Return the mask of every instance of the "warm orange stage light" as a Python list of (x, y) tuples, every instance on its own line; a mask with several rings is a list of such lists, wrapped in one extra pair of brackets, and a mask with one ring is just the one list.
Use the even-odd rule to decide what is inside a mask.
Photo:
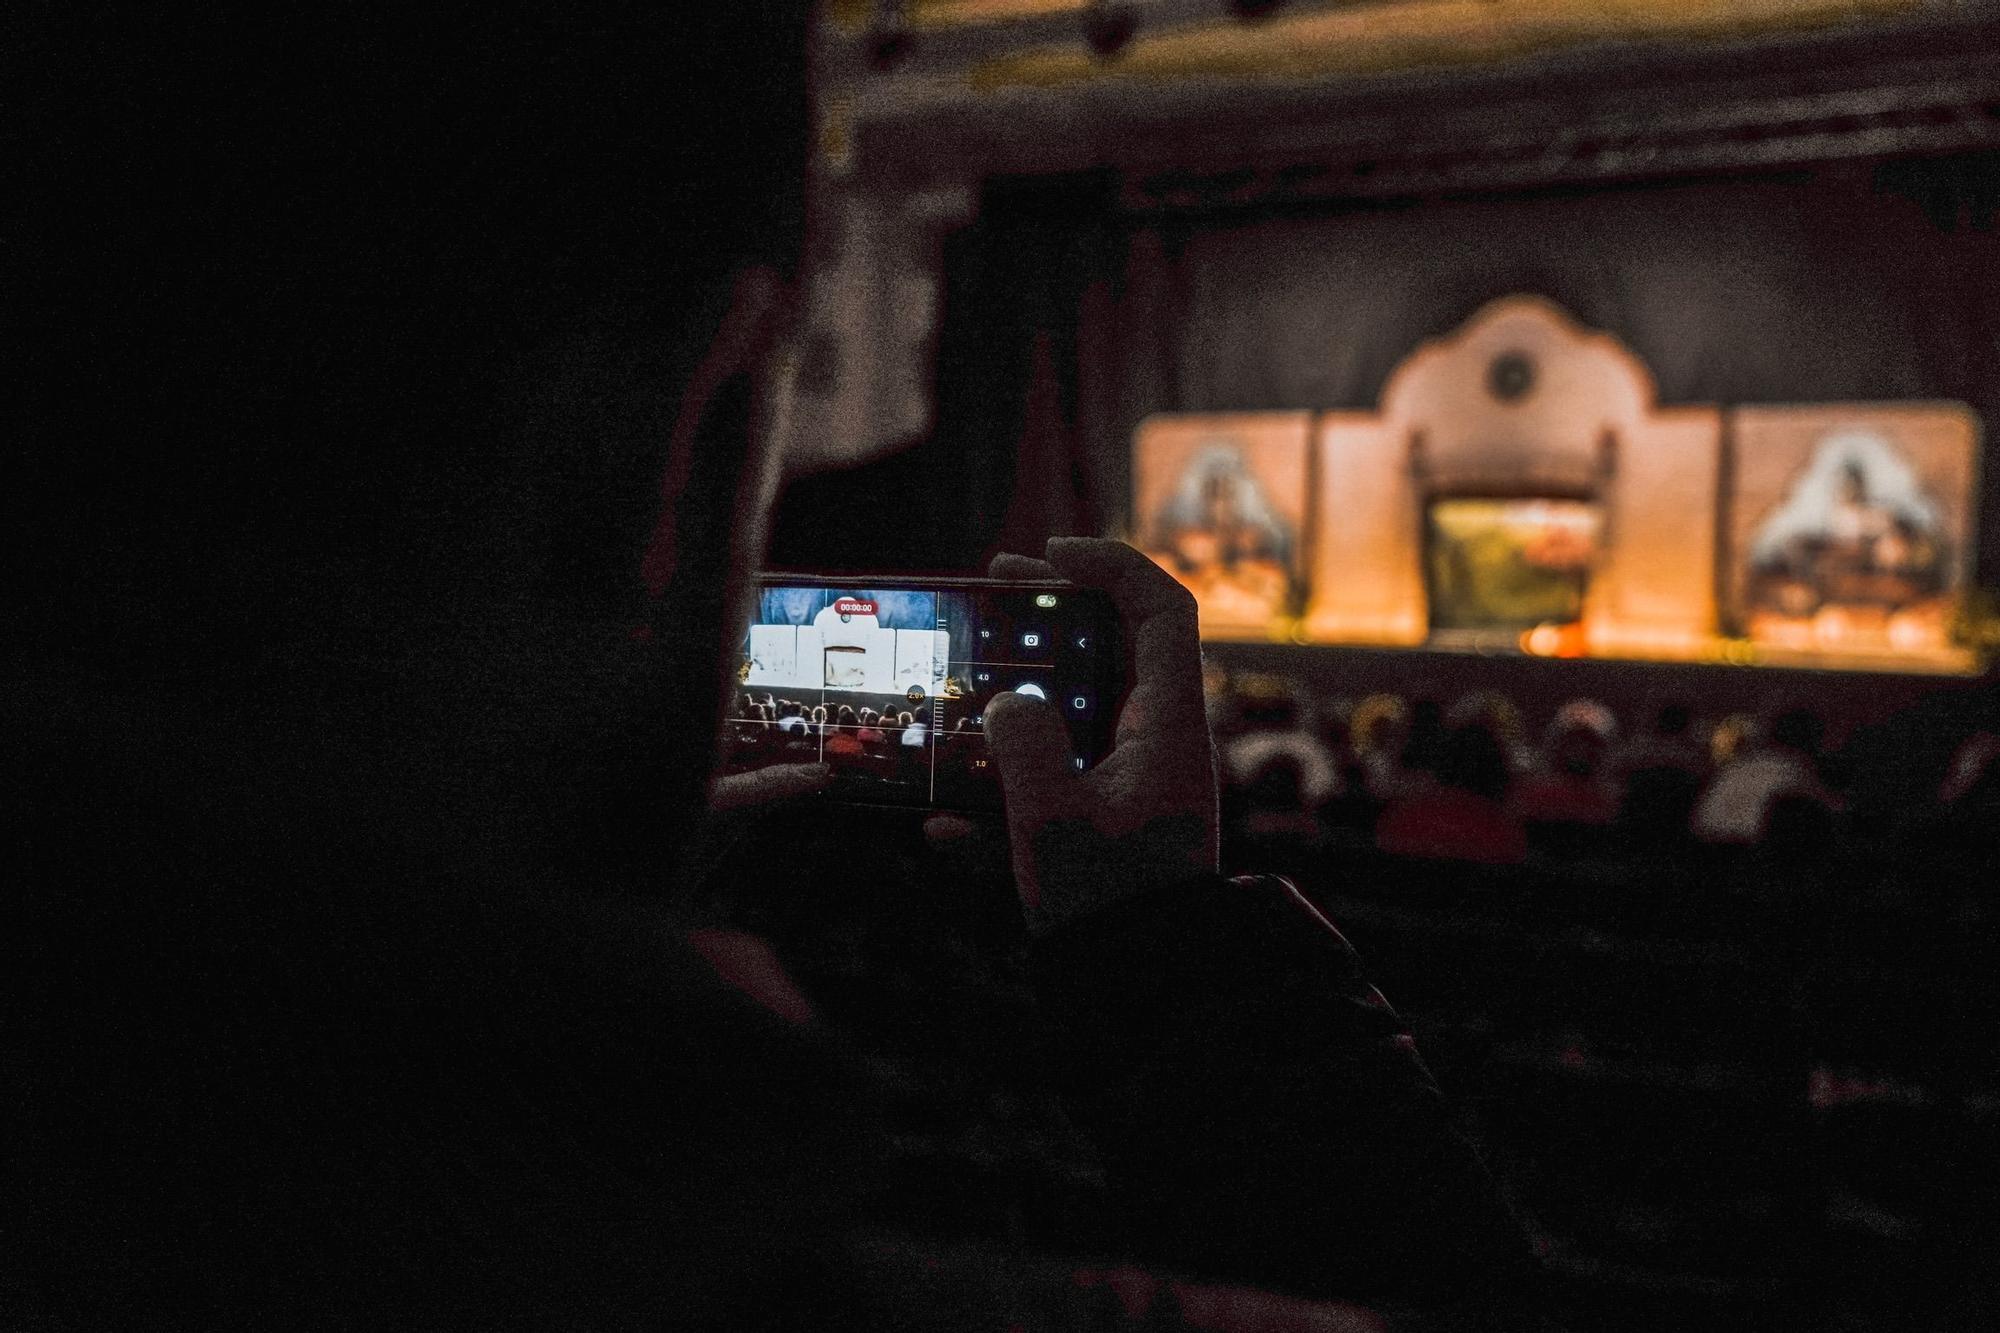
[(1935, 672), (1973, 672), (1982, 656), (1964, 633), (1979, 429), (1972, 412), (1956, 403), (1857, 403), (1788, 407), (1658, 406), (1648, 368), (1613, 338), (1581, 327), (1548, 301), (1522, 295), (1490, 303), (1453, 334), (1418, 347), (1388, 380), (1377, 412), (1276, 412), (1152, 417), (1135, 434), (1132, 539), (1196, 593), (1206, 638), (1514, 651), (1550, 658), (1596, 657)]

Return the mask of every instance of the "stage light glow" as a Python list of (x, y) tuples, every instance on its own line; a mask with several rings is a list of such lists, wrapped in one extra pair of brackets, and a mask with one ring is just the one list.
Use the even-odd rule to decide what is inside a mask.
[(1811, 623), (1812, 638), (1818, 644), (1828, 647), (1838, 647), (1855, 638), (1854, 620), (1845, 609), (1840, 607), (1826, 607), (1814, 616)]
[[(1132, 541), (1194, 593), (1205, 640), (1409, 647), (1448, 651), (1968, 674), (2000, 644), (2000, 632), (1975, 633), (1963, 608), (1976, 523), (1979, 420), (1961, 403), (1856, 403), (1793, 406), (1659, 405), (1650, 369), (1612, 336), (1585, 328), (1544, 298), (1517, 294), (1487, 304), (1451, 334), (1416, 347), (1386, 381), (1377, 410), (1160, 414), (1140, 424), (1133, 441)], [(1491, 385), (1490, 368), (1510, 355), (1534, 365), (1535, 393), (1508, 399)], [(1723, 438), (1736, 444), (1735, 466), (1722, 467)]]
[(1889, 645), (1898, 651), (1917, 652), (1926, 649), (1941, 637), (1942, 632), (1939, 626), (1919, 612), (1905, 611), (1892, 616), (1888, 622), (1886, 634)]

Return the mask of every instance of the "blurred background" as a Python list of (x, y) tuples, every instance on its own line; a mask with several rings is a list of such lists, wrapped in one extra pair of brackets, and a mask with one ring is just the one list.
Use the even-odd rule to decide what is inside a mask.
[[(1594, 0), (834, 0), (822, 17), (805, 319), (789, 352), (791, 484), (775, 527), (773, 568), (961, 573), (1060, 533), (1124, 536), (1183, 579), (1201, 602), (1232, 868), (1286, 870), (1327, 907), (1401, 1010), (1535, 1230), (1572, 1320), (1590, 1327), (1974, 1328), (1996, 1307), (1990, 1191), (2000, 1133), (1994, 832), (2000, 825), (2000, 724), (1990, 677), (2000, 556), (1991, 432), (2000, 415), (2000, 6), (1968, 0), (1731, 0), (1676, 6)], [(1012, 928), (985, 906), (911, 890), (903, 904), (728, 904), (773, 935), (835, 1013), (911, 1058), (910, 1191), (929, 1224), (1089, 1248), (1091, 1168), (1034, 1110), (1020, 977), (951, 943)], [(796, 859), (841, 830), (790, 827), (781, 850)]]

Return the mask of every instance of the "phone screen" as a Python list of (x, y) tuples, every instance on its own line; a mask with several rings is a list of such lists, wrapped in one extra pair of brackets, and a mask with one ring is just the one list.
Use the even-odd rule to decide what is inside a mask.
[(998, 808), (1002, 796), (983, 730), (986, 704), (1005, 690), (1037, 696), (1059, 712), (1069, 731), (1074, 763), (1085, 769), (1107, 753), (1120, 685), (1116, 611), (1102, 592), (1066, 585), (942, 579), (922, 583), (874, 578), (845, 583), (801, 576), (763, 575), (758, 580), (757, 605), (743, 642), (722, 744), (721, 771), (732, 774), (775, 764), (825, 762), (833, 771), (832, 798), (875, 804), (967, 809)]

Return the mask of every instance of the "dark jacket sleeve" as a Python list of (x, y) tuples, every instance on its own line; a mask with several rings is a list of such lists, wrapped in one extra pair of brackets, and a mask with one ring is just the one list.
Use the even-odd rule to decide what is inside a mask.
[(1054, 1072), (1073, 1116), (1095, 1143), (1147, 1262), (1225, 1280), (1393, 1306), (1517, 1307), (1530, 1300), (1536, 1267), (1526, 1237), (1473, 1148), (1448, 1117), (1442, 1095), (1399, 1017), (1366, 980), (1349, 943), (1286, 880), (1264, 877), (1202, 880), (1168, 887), (1067, 925), (1038, 943), (1034, 960), (1037, 988), (1051, 1027)]

